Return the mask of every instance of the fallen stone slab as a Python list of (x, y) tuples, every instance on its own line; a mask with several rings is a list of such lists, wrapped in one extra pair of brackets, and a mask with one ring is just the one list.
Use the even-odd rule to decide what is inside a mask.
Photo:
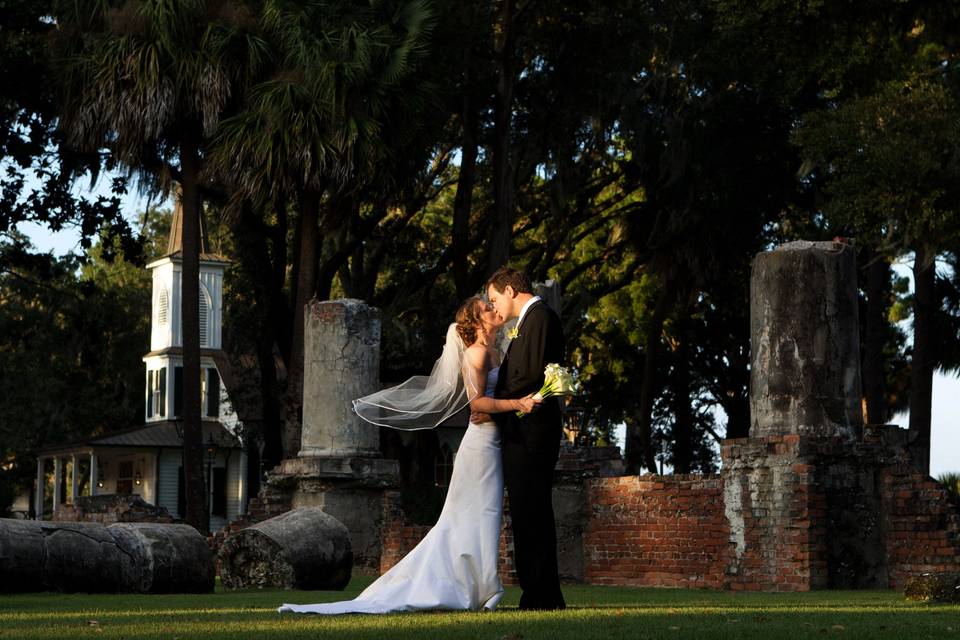
[(925, 573), (909, 579), (905, 585), (905, 595), (907, 599), (925, 602), (948, 603), (960, 603), (960, 572), (945, 572), (941, 573)]
[(0, 519), (0, 592), (15, 593), (46, 591), (100, 593), (212, 593), (214, 582), (213, 557), (204, 537), (189, 525), (152, 523), (120, 523), (108, 526), (98, 523), (67, 523), (6, 519)]
[(342, 590), (350, 580), (353, 562), (353, 556), (349, 532), (343, 523), (316, 506), (296, 509), (248, 527), (226, 538), (218, 553), (221, 582), (228, 589), (274, 587), (307, 590)]

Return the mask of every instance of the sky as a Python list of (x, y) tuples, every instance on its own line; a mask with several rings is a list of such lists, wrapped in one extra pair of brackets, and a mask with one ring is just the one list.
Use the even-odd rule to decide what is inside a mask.
[[(954, 375), (937, 372), (934, 376), (931, 436), (931, 453), (930, 474), (934, 477), (947, 472), (960, 472), (960, 380)], [(69, 251), (80, 252), (79, 233), (74, 229), (68, 228), (56, 233), (51, 232), (41, 225), (21, 224), (17, 229), (29, 236), (37, 250), (61, 255)], [(145, 198), (133, 192), (123, 198), (124, 215), (134, 226), (138, 216), (148, 204)], [(908, 262), (904, 261), (893, 266), (898, 275), (908, 278), (912, 289), (912, 275)], [(906, 428), (910, 415), (905, 412), (894, 417), (891, 422)], [(93, 193), (109, 194), (109, 182), (103, 179), (94, 188)], [(624, 429), (622, 424), (614, 431), (618, 442), (622, 447), (624, 440), (623, 433)], [(910, 337), (909, 324), (904, 327)], [(168, 202), (159, 206), (172, 206)]]

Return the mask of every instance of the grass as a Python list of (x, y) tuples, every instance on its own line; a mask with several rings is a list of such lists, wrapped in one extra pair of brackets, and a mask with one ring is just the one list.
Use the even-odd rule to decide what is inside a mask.
[(354, 597), (372, 579), (359, 576), (342, 592), (315, 592), (268, 590), (229, 592), (220, 589), (209, 595), (153, 595), (29, 594), (0, 596), (0, 638), (92, 638), (105, 639), (160, 638), (165, 639), (212, 638), (384, 640), (388, 639), (545, 640), (671, 639), (798, 638), (912, 638), (960, 638), (960, 605), (929, 605), (906, 601), (900, 593), (889, 591), (825, 591), (796, 594), (767, 594), (566, 585), (567, 611), (550, 613), (519, 612), (516, 607), (520, 591), (511, 587), (495, 613), (424, 613), (377, 616), (354, 615), (326, 617), (276, 613), (275, 608), (283, 602), (303, 603), (340, 600)]

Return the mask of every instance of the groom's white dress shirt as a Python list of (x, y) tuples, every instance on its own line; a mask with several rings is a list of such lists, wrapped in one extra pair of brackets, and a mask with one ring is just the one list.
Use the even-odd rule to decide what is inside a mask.
[(519, 330), (520, 325), (522, 322), (526, 313), (533, 304), (542, 299), (538, 296), (535, 296), (528, 300), (522, 308), (520, 313), (518, 319), (516, 326)]

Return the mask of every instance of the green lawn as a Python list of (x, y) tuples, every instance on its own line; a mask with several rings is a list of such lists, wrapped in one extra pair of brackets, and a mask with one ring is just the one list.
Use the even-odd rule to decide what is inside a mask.
[(356, 578), (345, 592), (301, 592), (274, 590), (227, 592), (220, 589), (209, 595), (141, 595), (36, 594), (0, 596), (0, 640), (11, 638), (257, 638), (416, 639), (451, 638), (495, 640), (606, 640), (610, 638), (650, 639), (657, 638), (679, 639), (772, 638), (783, 640), (799, 638), (960, 638), (960, 605), (926, 605), (906, 601), (900, 593), (885, 591), (818, 592), (801, 594), (752, 594), (687, 590), (565, 586), (569, 609), (556, 613), (517, 612), (518, 589), (510, 588), (496, 613), (430, 613), (381, 616), (347, 616), (325, 617), (275, 613), (281, 602), (305, 603), (353, 598), (371, 579)]

